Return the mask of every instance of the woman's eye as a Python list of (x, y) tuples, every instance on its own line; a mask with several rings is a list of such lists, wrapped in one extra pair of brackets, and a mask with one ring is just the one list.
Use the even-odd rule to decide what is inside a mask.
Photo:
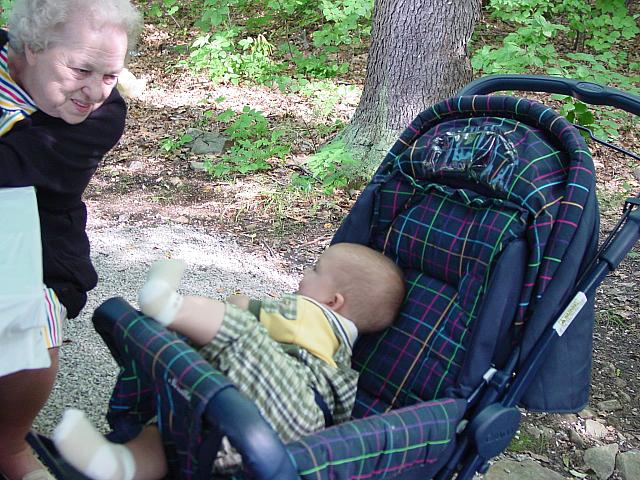
[(104, 77), (105, 83), (109, 84), (110, 85), (117, 82), (118, 80), (118, 76), (116, 75), (105, 75)]
[(78, 68), (73, 68), (74, 72), (80, 76), (86, 76), (90, 74), (91, 73), (89, 70)]

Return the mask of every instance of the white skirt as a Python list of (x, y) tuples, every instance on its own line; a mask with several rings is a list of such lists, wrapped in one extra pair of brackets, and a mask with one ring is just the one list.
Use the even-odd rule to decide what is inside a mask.
[(42, 252), (39, 219), (34, 187), (0, 189), (0, 376), (26, 369), (45, 368), (50, 367), (50, 360), (41, 329), (47, 325), (47, 320), (43, 290)]

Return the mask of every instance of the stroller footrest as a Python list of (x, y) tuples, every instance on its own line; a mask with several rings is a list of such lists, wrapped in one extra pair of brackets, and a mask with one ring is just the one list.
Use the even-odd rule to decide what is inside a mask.
[(517, 431), (519, 426), (521, 415), (520, 411), (514, 407), (505, 407), (499, 404), (492, 404), (484, 409), (473, 419), (469, 425), (469, 433), (475, 444), (478, 454), (484, 459), (489, 459), (500, 453), (507, 448)]

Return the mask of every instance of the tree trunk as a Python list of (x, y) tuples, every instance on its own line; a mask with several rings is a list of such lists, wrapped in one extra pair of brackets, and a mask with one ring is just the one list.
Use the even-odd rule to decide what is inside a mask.
[(454, 94), (471, 79), (471, 69), (467, 53), (467, 45), (481, 11), (481, 0), (376, 0), (373, 17), (372, 34), (364, 90), (358, 107), (351, 122), (341, 134), (338, 139), (344, 142), (354, 158), (362, 162), (361, 172), (367, 177), (373, 172), (399, 134), (416, 115), (432, 104)]

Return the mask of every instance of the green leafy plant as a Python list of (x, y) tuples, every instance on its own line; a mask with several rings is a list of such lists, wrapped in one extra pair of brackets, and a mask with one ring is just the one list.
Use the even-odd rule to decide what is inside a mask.
[(616, 46), (619, 42), (633, 39), (640, 31), (635, 17), (629, 16), (624, 0), (596, 0), (593, 6), (588, 5), (582, 11), (582, 15), (576, 15), (574, 11), (570, 16), (571, 26), (576, 35), (583, 34), (585, 47), (590, 48), (599, 53), (609, 51)]
[(269, 160), (278, 159), (283, 160), (292, 148), (281, 140), (285, 133), (282, 129), (270, 129), (268, 121), (261, 112), (245, 106), (240, 114), (228, 109), (218, 115), (217, 120), (229, 126), (223, 132), (233, 140), (233, 146), (219, 159), (214, 160), (208, 159), (205, 163), (205, 170), (215, 177), (221, 177), (233, 174), (245, 174), (251, 172), (263, 170), (269, 170), (273, 167)]
[(473, 68), (487, 74), (510, 72), (515, 73), (523, 73), (528, 71), (532, 66), (542, 68), (558, 56), (554, 45), (548, 41), (560, 32), (566, 31), (566, 27), (562, 25), (551, 23), (541, 13), (534, 13), (515, 31), (505, 36), (502, 46), (497, 47), (486, 44), (472, 56), (472, 64)]
[[(512, 26), (513, 31), (505, 36), (501, 46), (484, 45), (474, 53), (472, 61), (474, 67), (486, 74), (509, 71), (515, 73), (524, 71), (531, 66), (543, 69), (557, 69), (561, 59), (576, 64), (577, 74), (588, 75), (596, 63), (603, 69), (617, 67), (620, 62), (626, 61), (626, 53), (618, 48), (621, 42), (630, 40), (640, 33), (635, 16), (629, 15), (624, 0), (597, 0), (592, 3), (585, 0), (565, 0), (558, 2), (547, 0), (490, 0), (487, 9), (492, 16)], [(551, 42), (559, 35), (565, 35), (575, 39), (573, 51), (565, 56), (559, 54)]]
[(293, 175), (292, 184), (303, 189), (310, 189), (312, 181), (319, 182), (325, 193), (329, 194), (333, 193), (336, 189), (348, 187), (353, 185), (354, 169), (358, 163), (353, 157), (346, 146), (343, 141), (334, 141), (309, 158), (306, 165), (312, 176), (304, 175)]
[(321, 0), (320, 4), (323, 16), (325, 20), (322, 27), (313, 34), (313, 40), (316, 47), (322, 46), (359, 43), (363, 41), (363, 38), (370, 35), (370, 21), (373, 9), (373, 0)]
[(263, 84), (273, 83), (287, 85), (293, 83), (292, 75), (315, 78), (332, 78), (347, 72), (349, 66), (345, 63), (339, 64), (329, 59), (327, 55), (305, 55), (295, 48), (287, 49), (293, 52), (290, 62), (295, 66), (295, 73), (290, 71), (290, 64), (284, 60), (283, 50), (277, 51), (262, 33), (254, 37), (238, 38), (238, 30), (231, 28), (214, 34), (206, 34), (197, 38), (191, 46), (188, 60), (179, 63), (196, 71), (206, 71), (211, 79), (218, 81), (230, 81), (235, 84), (241, 79)]
[(614, 310), (613, 308), (603, 310), (599, 310), (596, 314), (595, 319), (598, 323), (606, 325), (606, 326), (615, 325), (621, 328), (625, 328), (627, 326), (627, 322), (625, 318)]
[(531, 25), (536, 16), (541, 15), (554, 24), (561, 24), (567, 28), (566, 32), (569, 37), (574, 39), (574, 50), (580, 51), (586, 48), (596, 53), (606, 52), (617, 46), (621, 41), (633, 39), (640, 31), (635, 18), (629, 14), (624, 0), (563, 0), (559, 2), (550, 0), (490, 0), (487, 8), (491, 16), (511, 24), (524, 25)]
[(178, 0), (155, 0), (150, 4), (148, 12), (151, 16), (157, 17), (161, 17), (165, 15), (172, 16), (179, 10), (180, 6)]
[[(558, 99), (563, 102), (559, 112), (573, 123), (589, 128), (596, 137), (603, 139), (618, 136), (620, 132), (620, 119), (624, 114), (614, 110), (603, 110), (599, 111), (597, 117), (590, 106), (570, 96), (558, 95), (552, 97)], [(587, 132), (580, 131), (587, 141), (590, 137)]]
[[(191, 3), (191, 11), (200, 13), (195, 24), (203, 34), (191, 45), (189, 59), (184, 63), (198, 71), (207, 71), (212, 78), (221, 81), (237, 81), (241, 79), (262, 83), (283, 82), (282, 77), (332, 78), (347, 72), (348, 62), (340, 63), (331, 56), (342, 46), (365, 48), (370, 29), (374, 0), (232, 0), (196, 0)], [(175, 10), (177, 0), (154, 0), (151, 7), (153, 15), (165, 15)], [(271, 42), (278, 38), (287, 40), (279, 48), (274, 49)], [(301, 53), (295, 41), (304, 45), (305, 54)]]
[(326, 54), (306, 56), (296, 48), (293, 47), (289, 49), (292, 54), (292, 60), (296, 67), (296, 71), (301, 74), (309, 77), (326, 79), (335, 77), (348, 71), (348, 65), (345, 63), (338, 64), (329, 60)]
[(196, 71), (206, 71), (211, 79), (218, 81), (230, 81), (235, 84), (241, 79), (249, 79), (262, 83), (271, 79), (285, 68), (282, 64), (276, 61), (273, 57), (274, 46), (261, 34), (255, 37), (248, 37), (237, 40), (238, 31), (235, 27), (215, 33), (211, 33), (200, 36), (193, 42), (188, 60), (179, 62), (183, 65), (190, 66)]
[(186, 144), (193, 141), (193, 136), (186, 133), (182, 133), (179, 137), (175, 138), (169, 137), (165, 138), (160, 141), (160, 146), (162, 150), (168, 153), (174, 152), (178, 150)]
[(7, 24), (8, 16), (9, 13), (12, 5), (12, 0), (0, 0), (0, 25), (3, 26)]
[(548, 448), (549, 441), (541, 435), (539, 436), (534, 436), (523, 432), (519, 430), (514, 437), (507, 450), (514, 452), (521, 453), (525, 452), (542, 453)]
[[(471, 59), (473, 68), (481, 74), (537, 72), (609, 85), (638, 94), (640, 81), (638, 64), (628, 62), (628, 54), (621, 46), (621, 42), (630, 40), (640, 33), (636, 17), (629, 15), (624, 0), (596, 0), (592, 2), (584, 0), (565, 0), (558, 2), (547, 0), (490, 0), (487, 7), (491, 15), (512, 27), (513, 31), (505, 36), (501, 45), (488, 44), (477, 48)], [(619, 135), (619, 125), (629, 122), (624, 122), (625, 114), (619, 111), (602, 110), (595, 114), (584, 104), (575, 101), (570, 97), (558, 97), (565, 102), (562, 110), (571, 120), (589, 127), (599, 136), (603, 137)], [(554, 45), (554, 41), (559, 35), (574, 39), (573, 51), (559, 52)], [(626, 73), (619, 73), (622, 66), (626, 67)]]

